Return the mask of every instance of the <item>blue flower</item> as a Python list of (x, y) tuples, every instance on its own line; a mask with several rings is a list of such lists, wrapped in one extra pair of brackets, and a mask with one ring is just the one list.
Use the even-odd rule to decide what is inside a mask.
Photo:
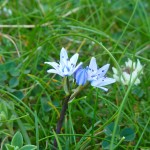
[(96, 61), (97, 60), (93, 57), (92, 56), (89, 66), (87, 67), (88, 69), (88, 81), (90, 81), (92, 86), (97, 87), (106, 91), (108, 91), (108, 89), (104, 87), (103, 86), (111, 84), (115, 82), (116, 82), (116, 80), (112, 78), (109, 78), (105, 77), (105, 73), (106, 74), (108, 70), (110, 65), (108, 64), (107, 64), (102, 67), (98, 69)]
[(83, 69), (82, 67), (80, 68), (75, 72), (74, 77), (76, 81), (77, 84), (80, 85), (85, 85), (87, 81), (88, 77), (87, 69), (85, 68)]
[(73, 55), (70, 59), (71, 60), (69, 60), (67, 52), (65, 48), (62, 48), (60, 54), (60, 62), (59, 64), (55, 62), (45, 62), (45, 64), (47, 64), (51, 65), (54, 69), (50, 69), (46, 72), (50, 73), (54, 73), (59, 75), (63, 77), (66, 76), (71, 76), (82, 64), (83, 63), (79, 63), (76, 67), (76, 65), (78, 58), (79, 54), (77, 53)]

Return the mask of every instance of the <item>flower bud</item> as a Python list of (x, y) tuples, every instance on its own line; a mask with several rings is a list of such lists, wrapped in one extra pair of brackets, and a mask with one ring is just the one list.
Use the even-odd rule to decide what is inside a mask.
[(88, 77), (87, 69), (80, 68), (75, 72), (74, 76), (77, 84), (80, 85), (85, 85), (87, 81)]

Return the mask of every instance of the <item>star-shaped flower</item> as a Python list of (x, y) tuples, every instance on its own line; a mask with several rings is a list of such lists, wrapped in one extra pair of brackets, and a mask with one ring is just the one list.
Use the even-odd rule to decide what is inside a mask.
[(67, 52), (65, 48), (62, 48), (60, 54), (60, 63), (52, 62), (45, 62), (45, 64), (47, 64), (51, 65), (54, 69), (50, 69), (46, 72), (50, 73), (54, 73), (59, 75), (63, 77), (67, 76), (71, 76), (82, 64), (82, 62), (80, 62), (76, 67), (76, 65), (78, 58), (79, 54), (77, 53), (73, 55), (70, 59), (71, 60), (69, 60)]
[(112, 78), (105, 77), (105, 73), (106, 74), (108, 70), (110, 65), (108, 64), (107, 64), (102, 67), (98, 69), (97, 62), (96, 64), (96, 59), (93, 57), (92, 56), (90, 63), (88, 67), (88, 81), (90, 81), (92, 86), (97, 87), (106, 91), (108, 91), (108, 89), (102, 86), (105, 86), (113, 83), (117, 81), (116, 80)]
[(108, 89), (104, 87), (103, 86), (111, 84), (115, 82), (116, 80), (112, 78), (105, 77), (106, 72), (107, 72), (110, 65), (108, 64), (107, 64), (102, 67), (98, 69), (97, 62), (96, 64), (96, 59), (93, 57), (92, 56), (89, 66), (87, 66), (87, 67), (83, 69), (84, 68), (80, 68), (75, 72), (75, 76), (76, 82), (78, 85), (83, 85), (88, 81), (90, 82), (92, 86), (97, 87), (106, 91), (108, 91)]

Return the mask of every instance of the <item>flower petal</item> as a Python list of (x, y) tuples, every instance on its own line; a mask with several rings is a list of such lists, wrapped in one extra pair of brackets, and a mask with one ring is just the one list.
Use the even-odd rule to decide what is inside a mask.
[(116, 82), (116, 80), (112, 78), (104, 77), (105, 78), (100, 78), (96, 81), (92, 81), (91, 84), (93, 86), (99, 87), (111, 84), (115, 82)]
[(104, 87), (99, 86), (97, 87), (107, 92), (108, 90), (108, 89)]
[(75, 76), (76, 82), (78, 85), (84, 85), (87, 81), (88, 73), (87, 75), (87, 70), (85, 69), (80, 69), (76, 72)]
[(77, 53), (73, 55), (70, 59), (71, 67), (75, 67), (78, 59), (79, 54)]
[(113, 72), (114, 74), (118, 74), (118, 72), (116, 68), (114, 67), (112, 67)]
[(108, 89), (104, 87), (103, 87), (96, 85), (98, 86), (92, 86), (98, 88), (99, 88), (105, 91), (108, 91)]
[(105, 65), (99, 69), (98, 68), (97, 76), (98, 74), (98, 78), (100, 78), (104, 76), (108, 70), (110, 65), (111, 64), (107, 64)]
[(55, 69), (58, 71), (60, 66), (59, 65), (58, 63), (54, 62), (44, 62), (45, 64), (49, 64), (50, 65)]
[(97, 65), (95, 57), (92, 57), (89, 65), (89, 71), (93, 74), (95, 74), (97, 71)]
[(131, 78), (130, 74), (126, 73), (128, 72), (123, 72), (122, 74), (125, 81), (125, 85), (128, 85), (130, 82), (130, 78)]
[(60, 62), (63, 66), (64, 63), (66, 65), (68, 60), (68, 56), (67, 52), (65, 48), (62, 48), (60, 54)]
[(52, 73), (57, 74), (63, 77), (63, 75), (61, 73), (54, 69), (50, 69), (46, 71), (49, 73)]
[(88, 67), (88, 79), (89, 81), (96, 80), (97, 76), (97, 66), (96, 59), (93, 57), (92, 56), (90, 63)]
[(77, 72), (77, 68), (78, 70), (82, 65), (84, 63), (80, 62), (72, 71), (71, 74), (73, 74), (76, 70)]
[(133, 63), (131, 59), (130, 60), (129, 57), (127, 62), (125, 62), (126, 67), (132, 68)]
[[(136, 69), (134, 69), (138, 72), (140, 72), (141, 71), (143, 67), (140, 62), (138, 58), (137, 60), (137, 62)], [(143, 73), (142, 71), (141, 73)]]
[(54, 69), (50, 69), (46, 71), (49, 73), (53, 73), (58, 74), (57, 70)]
[(120, 82), (121, 81), (123, 85), (127, 85), (128, 84), (124, 78), (123, 77), (122, 75), (120, 78)]

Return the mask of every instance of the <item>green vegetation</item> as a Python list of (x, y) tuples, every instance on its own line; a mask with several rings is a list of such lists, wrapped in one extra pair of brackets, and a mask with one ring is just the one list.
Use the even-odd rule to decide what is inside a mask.
[[(16, 150), (20, 148), (24, 150), (38, 149), (39, 150), (49, 150), (53, 148), (53, 142), (55, 137), (58, 145), (58, 149), (71, 150), (97, 150), (101, 149), (136, 150), (150, 150), (150, 144), (150, 83), (150, 4), (149, 0), (68, 0), (64, 1), (58, 0), (20, 0), (16, 1), (2, 0), (0, 3), (0, 149), (5, 150)], [(63, 81), (62, 77), (45, 72), (51, 68), (43, 62), (48, 61), (58, 61), (61, 47), (65, 47), (68, 51), (68, 55), (71, 56), (78, 51), (79, 57), (78, 62), (83, 62), (85, 66), (89, 64), (91, 57), (95, 56), (99, 67), (109, 63), (110, 67), (107, 76), (113, 77), (112, 66), (121, 71), (120, 69), (129, 58), (136, 63), (138, 58), (143, 66), (143, 74), (139, 73), (138, 77), (141, 83), (135, 86), (133, 82), (127, 86), (117, 82), (108, 86), (109, 92), (104, 92), (103, 90), (94, 88), (90, 85), (79, 94), (76, 97), (73, 101), (69, 102), (68, 109), (61, 131), (61, 134), (57, 135), (55, 130), (65, 96), (62, 83)], [(72, 88), (78, 86), (74, 84)]]

